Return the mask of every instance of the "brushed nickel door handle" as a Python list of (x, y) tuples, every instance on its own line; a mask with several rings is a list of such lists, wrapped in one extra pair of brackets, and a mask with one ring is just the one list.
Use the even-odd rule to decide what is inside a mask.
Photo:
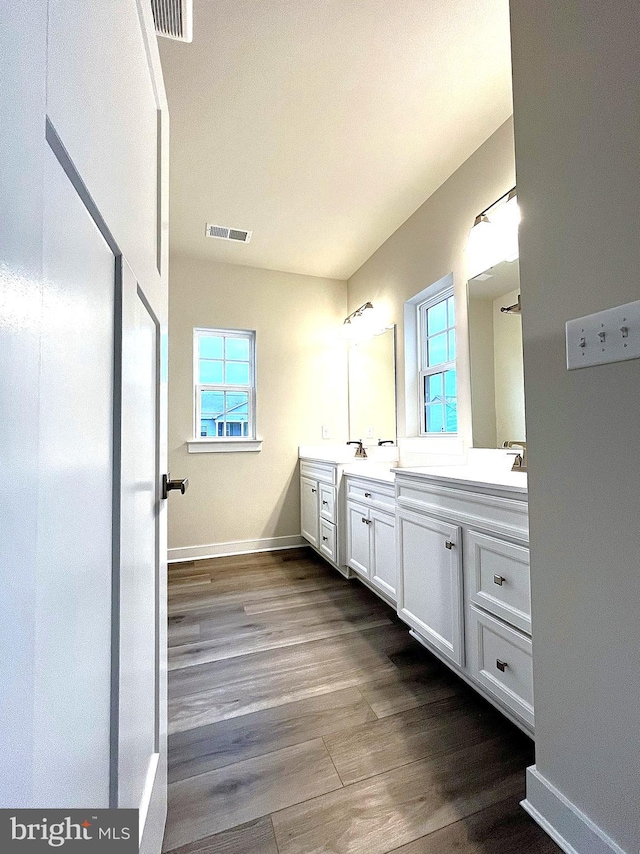
[(495, 574), (493, 579), (495, 584), (501, 586), (502, 586), (505, 580), (505, 578), (497, 574)]
[(507, 663), (498, 659), (496, 661), (496, 665), (497, 669), (504, 673), (508, 666), (508, 664)]
[(454, 548), (455, 544), (451, 541), (447, 540), (445, 543), (445, 548), (449, 550), (451, 550)]
[(189, 482), (188, 478), (170, 480), (170, 474), (167, 473), (162, 476), (162, 498), (167, 499), (169, 491), (178, 490), (184, 495), (188, 486)]

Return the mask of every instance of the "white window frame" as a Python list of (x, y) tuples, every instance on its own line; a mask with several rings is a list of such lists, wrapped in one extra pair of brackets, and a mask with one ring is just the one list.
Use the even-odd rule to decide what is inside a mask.
[[(425, 378), (435, 374), (444, 373), (449, 370), (456, 370), (456, 401), (458, 401), (457, 358), (434, 366), (428, 366), (427, 338), (427, 311), (453, 296), (455, 316), (457, 321), (457, 307), (455, 303), (454, 287), (451, 285), (416, 305), (417, 314), (416, 321), (419, 342), (418, 351), (418, 392), (419, 410), (418, 435), (422, 437), (457, 437), (460, 430), (454, 431), (427, 432), (426, 426)], [(457, 330), (456, 321), (452, 327), (447, 325), (446, 330), (448, 348), (448, 333), (452, 328), (455, 333), (456, 358), (458, 349)]]
[[(254, 330), (248, 330), (196, 327), (193, 331), (193, 437), (187, 444), (190, 453), (242, 451), (261, 451), (262, 441), (257, 436), (256, 405), (256, 334)], [(199, 383), (199, 344), (202, 337), (217, 337), (242, 339), (249, 341), (249, 383), (245, 385), (218, 383)], [(248, 435), (236, 437), (226, 436), (200, 437), (201, 421), (201, 394), (208, 391), (248, 393)]]

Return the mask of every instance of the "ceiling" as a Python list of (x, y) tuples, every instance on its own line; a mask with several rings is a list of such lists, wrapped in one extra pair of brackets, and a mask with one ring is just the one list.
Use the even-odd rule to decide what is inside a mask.
[(481, 280), (476, 277), (469, 281), (469, 296), (473, 299), (479, 299), (492, 301), (501, 296), (520, 289), (519, 262), (515, 261), (503, 261), (488, 269), (483, 275), (489, 277)]
[[(194, 41), (190, 45), (159, 39), (169, 103), (171, 130), (171, 251), (220, 261), (347, 280), (371, 255), (512, 113), (508, 0), (194, 0)], [(204, 237), (206, 223), (254, 231), (250, 244), (238, 244)]]

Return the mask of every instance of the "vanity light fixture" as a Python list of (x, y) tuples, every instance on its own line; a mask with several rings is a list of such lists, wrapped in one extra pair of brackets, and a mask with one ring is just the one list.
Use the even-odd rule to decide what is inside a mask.
[(518, 258), (518, 228), (520, 221), (520, 212), (517, 202), (516, 188), (514, 187), (476, 216), (467, 244), (467, 251), (471, 277), (504, 260), (513, 261)]
[(345, 318), (343, 325), (343, 337), (353, 340), (362, 340), (378, 334), (386, 328), (380, 321), (379, 313), (369, 300)]

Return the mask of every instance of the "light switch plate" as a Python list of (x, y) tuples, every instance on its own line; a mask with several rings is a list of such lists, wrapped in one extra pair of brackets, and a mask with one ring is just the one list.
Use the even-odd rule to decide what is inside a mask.
[(566, 322), (566, 353), (568, 370), (640, 358), (640, 300)]
[(322, 438), (324, 439), (328, 439), (331, 437), (330, 428), (329, 426), (323, 424), (322, 429)]

